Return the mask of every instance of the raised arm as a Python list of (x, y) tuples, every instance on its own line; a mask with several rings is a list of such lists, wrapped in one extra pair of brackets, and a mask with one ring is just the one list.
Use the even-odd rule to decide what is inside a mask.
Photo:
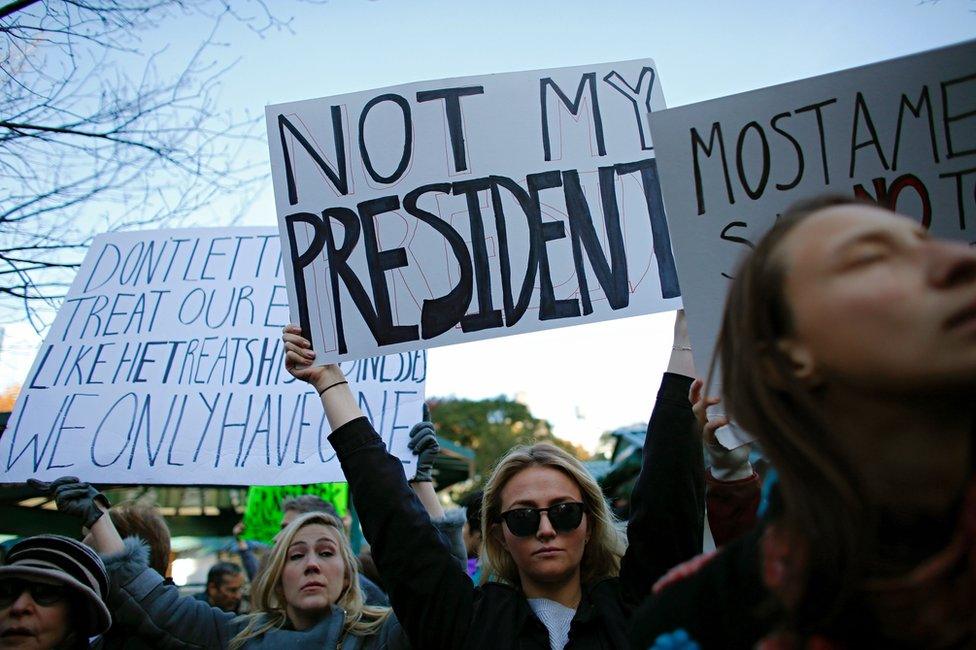
[(728, 423), (728, 419), (723, 416), (708, 417), (707, 408), (720, 404), (720, 398), (703, 396), (703, 382), (698, 378), (692, 385), (689, 397), (703, 440), (708, 468), (705, 473), (706, 489), (706, 507), (709, 525), (716, 547), (722, 546), (751, 530), (756, 522), (761, 490), (758, 476), (754, 471), (749, 460), (751, 445), (747, 444), (730, 450), (722, 446), (715, 435), (717, 430)]
[(631, 516), (627, 526), (628, 548), (622, 561), (620, 577), (625, 599), (634, 605), (647, 596), (653, 583), (672, 567), (701, 553), (703, 540), (705, 489), (703, 453), (688, 395), (693, 379), (694, 369), (683, 311), (679, 311), (676, 320), (673, 348), (667, 371), (664, 375), (649, 423), (643, 450), (642, 467), (631, 496)]
[(248, 581), (253, 582), (259, 570), (259, 563), (254, 553), (250, 543), (242, 537), (244, 530), (244, 526), (243, 522), (238, 522), (233, 528), (234, 544), (234, 548), (240, 556)]
[(339, 459), (375, 562), (382, 577), (398, 620), (415, 648), (464, 648), (473, 611), (474, 586), (447, 549), (420, 501), (408, 485), (400, 460), (388, 453), (380, 437), (362, 414), (339, 368), (335, 366), (311, 367), (314, 353), (296, 326), (287, 326), (283, 337), (286, 347), (285, 367), (294, 376), (310, 383), (321, 396), (326, 415), (333, 429), (329, 440)]
[(423, 421), (413, 426), (409, 434), (408, 448), (417, 457), (415, 475), (408, 481), (411, 487), (432, 519), (440, 519), (444, 517), (444, 510), (433, 487), (432, 471), (435, 458), (439, 452), (439, 445), (432, 422)]
[(461, 568), (467, 570), (467, 555), (462, 532), (464, 521), (463, 513), (459, 511), (445, 512), (433, 486), (432, 471), (435, 460), (440, 450), (433, 423), (425, 421), (417, 424), (410, 430), (408, 447), (417, 458), (415, 475), (408, 482), (422, 504), (449, 549)]
[(90, 533), (90, 544), (103, 558), (110, 580), (107, 603), (113, 614), (115, 628), (120, 628), (148, 643), (153, 648), (223, 648), (238, 629), (232, 622), (234, 616), (189, 597), (180, 597), (178, 588), (164, 581), (160, 575), (148, 566), (148, 547), (140, 540), (131, 537), (123, 541), (109, 516), (104, 516), (109, 506), (107, 499), (92, 486), (73, 477), (65, 477), (50, 483), (31, 481), (32, 486), (53, 496), (60, 511), (78, 516)]

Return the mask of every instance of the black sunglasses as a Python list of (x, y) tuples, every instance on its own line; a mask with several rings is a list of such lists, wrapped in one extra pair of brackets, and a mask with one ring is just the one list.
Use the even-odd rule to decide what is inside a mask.
[(564, 533), (577, 529), (581, 523), (584, 510), (584, 504), (580, 502), (564, 502), (544, 508), (516, 508), (500, 514), (500, 519), (504, 521), (510, 532), (517, 537), (525, 537), (533, 535), (537, 532), (541, 522), (541, 512), (545, 511), (550, 524), (558, 533)]
[(66, 597), (65, 590), (63, 586), (34, 582), (29, 582), (19, 579), (0, 580), (0, 606), (7, 607), (14, 603), (24, 591), (29, 591), (31, 597), (38, 605), (49, 606), (61, 601)]

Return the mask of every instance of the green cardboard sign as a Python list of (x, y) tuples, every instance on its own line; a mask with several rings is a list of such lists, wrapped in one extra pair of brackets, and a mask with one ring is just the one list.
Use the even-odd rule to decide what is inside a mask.
[(340, 516), (345, 516), (349, 506), (348, 485), (344, 482), (334, 482), (303, 485), (275, 486), (257, 486), (249, 487), (243, 520), (245, 528), (244, 538), (270, 544), (279, 530), (282, 515), (281, 504), (284, 499), (305, 494), (313, 494), (334, 505)]

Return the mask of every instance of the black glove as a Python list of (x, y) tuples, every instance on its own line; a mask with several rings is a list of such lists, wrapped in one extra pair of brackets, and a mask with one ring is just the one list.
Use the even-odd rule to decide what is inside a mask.
[(407, 447), (417, 457), (417, 466), (415, 475), (409, 482), (432, 481), (431, 472), (435, 458), (439, 452), (439, 447), (433, 425), (429, 422), (421, 422), (413, 426), (409, 434), (410, 440)]
[(110, 506), (108, 499), (88, 483), (80, 482), (77, 477), (62, 477), (52, 482), (41, 481), (34, 479), (28, 479), (27, 484), (31, 487), (48, 495), (53, 496), (59, 511), (79, 517), (86, 528), (91, 529), (95, 523), (105, 512), (100, 505), (107, 510)]

